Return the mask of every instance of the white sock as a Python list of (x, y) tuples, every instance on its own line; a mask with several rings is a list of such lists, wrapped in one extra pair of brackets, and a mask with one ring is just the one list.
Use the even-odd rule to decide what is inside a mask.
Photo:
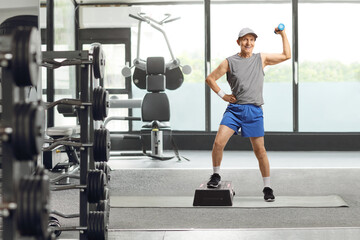
[(213, 166), (213, 173), (215, 173), (219, 174), (220, 172), (220, 166), (215, 166), (217, 167)]
[(263, 177), (264, 188), (265, 187), (269, 187), (270, 189), (270, 177)]

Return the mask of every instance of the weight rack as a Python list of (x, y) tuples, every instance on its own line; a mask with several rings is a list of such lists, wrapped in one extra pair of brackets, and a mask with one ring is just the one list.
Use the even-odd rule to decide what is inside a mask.
[[(94, 103), (93, 93), (94, 85), (94, 78), (102, 78), (104, 69), (102, 68), (105, 64), (105, 60), (102, 51), (96, 52), (98, 48), (94, 48), (91, 60), (89, 51), (67, 51), (43, 52), (43, 66), (54, 69), (63, 66), (70, 66), (77, 65), (81, 67), (80, 82), (80, 97), (79, 102), (83, 103), (78, 109), (78, 116), (80, 127), (80, 144), (82, 145), (80, 148), (80, 185), (86, 186), (88, 182), (87, 177), (90, 169), (95, 169), (94, 156), (92, 149), (94, 141), (94, 120), (100, 120), (95, 118), (92, 110), (94, 106), (86, 103)], [(87, 190), (81, 188), (80, 193), (79, 226), (75, 228), (79, 230), (79, 239), (83, 240), (88, 239), (86, 231), (89, 224), (88, 221), (91, 207), (89, 204)], [(61, 62), (57, 62), (53, 59), (67, 59)]]
[[(35, 28), (21, 28), (14, 30), (13, 34), (0, 36), (0, 59), (2, 70), (2, 114), (0, 132), (2, 143), (2, 201), (1, 206), (3, 221), (3, 239), (17, 240), (25, 237), (47, 238), (47, 227), (46, 222), (48, 218), (49, 178), (45, 173), (40, 171), (34, 174), (35, 164), (43, 143), (44, 110), (40, 101), (30, 102), (26, 95), (30, 87), (38, 83), (39, 64), (41, 60), (40, 43), (40, 34)], [(22, 149), (24, 153), (18, 154), (17, 149)]]

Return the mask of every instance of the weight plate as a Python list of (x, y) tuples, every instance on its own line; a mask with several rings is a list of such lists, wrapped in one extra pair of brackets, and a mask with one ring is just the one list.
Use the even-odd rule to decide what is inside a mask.
[(106, 219), (106, 215), (102, 212), (95, 211), (91, 211), (90, 213), (89, 211), (88, 224), (88, 229), (87, 236), (89, 240), (106, 240), (108, 237), (107, 224)]
[(109, 95), (107, 91), (105, 91), (102, 87), (98, 87), (93, 90), (93, 116), (94, 120), (98, 121), (102, 121), (106, 118), (108, 114), (109, 100)]
[(102, 131), (103, 138), (102, 142), (103, 160), (103, 161), (107, 162), (109, 160), (110, 154), (111, 145), (110, 134), (109, 130), (105, 128), (103, 128)]
[(101, 44), (94, 44), (92, 45), (93, 61), (93, 67), (94, 77), (98, 79), (98, 78), (102, 78), (104, 77), (105, 67), (105, 55), (102, 48)]
[(36, 213), (37, 219), (36, 224), (37, 222), (37, 230), (38, 236), (43, 236), (43, 239), (47, 239), (47, 238), (49, 234), (47, 230), (48, 225), (49, 211), (48, 205), (49, 203), (50, 191), (49, 186), (50, 184), (48, 175), (45, 175), (41, 176), (37, 176), (38, 182), (39, 182), (38, 187), (38, 195), (36, 199), (34, 199), (35, 201), (37, 211)]
[(24, 113), (26, 116), (26, 108), (27, 108), (26, 104), (22, 104), (20, 103), (15, 105), (14, 109), (14, 113), (16, 113), (15, 118), (15, 122), (14, 124), (12, 144), (14, 156), (19, 160), (28, 160), (32, 157), (28, 155), (28, 145), (26, 145), (27, 141), (26, 137), (24, 136), (26, 127), (27, 127), (24, 122)]
[(101, 146), (100, 147), (101, 139), (101, 129), (97, 129), (95, 130), (94, 131), (94, 140), (93, 149), (94, 161), (97, 162), (101, 161), (101, 150), (100, 152)]
[(33, 183), (34, 183), (28, 176), (24, 176), (20, 181), (19, 187), (20, 195), (18, 198), (17, 206), (18, 204), (17, 221), (18, 229), (22, 235), (31, 235), (30, 206), (30, 195), (33, 188)]
[(89, 240), (94, 239), (96, 239), (95, 233), (96, 235), (96, 231), (95, 226), (96, 228), (95, 214), (92, 210), (90, 213), (89, 211), (88, 218), (88, 224), (87, 229), (88, 227), (87, 235)]
[(108, 115), (109, 101), (109, 96), (108, 91), (105, 91), (105, 89), (103, 94), (102, 109), (102, 114), (104, 120)]
[[(25, 158), (30, 159), (31, 159), (33, 155), (31, 153), (31, 144), (32, 146), (31, 139), (31, 133), (32, 129), (30, 118), (31, 120), (30, 110), (31, 112), (31, 103), (24, 103), (24, 106), (22, 114), (21, 112), (20, 120), (22, 127), (23, 131), (21, 135), (22, 135), (23, 139), (21, 140), (23, 141), (22, 146), (23, 151), (26, 155), (27, 157)], [(19, 146), (19, 150), (20, 152), (20, 148)]]
[(100, 172), (100, 180), (98, 184), (99, 188), (99, 192), (98, 190), (99, 195), (99, 199), (101, 200), (105, 200), (106, 198), (106, 192), (105, 187), (107, 184), (107, 178), (105, 173), (101, 170), (99, 170)]
[(87, 186), (88, 202), (91, 203), (96, 203), (100, 200), (98, 196), (98, 188), (99, 174), (98, 170), (90, 170), (88, 173), (88, 182)]
[(106, 162), (109, 160), (110, 154), (111, 145), (110, 138), (110, 133), (108, 129), (104, 128), (100, 129), (96, 129), (94, 132), (94, 142), (93, 147), (94, 161), (97, 162), (102, 162), (102, 161)]
[(39, 65), (41, 61), (41, 49), (40, 51), (41, 44), (38, 30), (35, 28), (25, 27), (20, 27), (15, 31), (14, 35), (13, 56), (15, 56), (13, 60), (12, 69), (14, 80), (17, 86), (36, 86), (38, 81), (39, 71)]
[(44, 139), (44, 109), (40, 106), (36, 105), (33, 103), (21, 103), (15, 105), (14, 112), (16, 113), (15, 118), (13, 138), (12, 140), (13, 152), (15, 156), (18, 160), (29, 160), (40, 153), (41, 151)]
[(100, 88), (98, 87), (93, 90), (93, 102), (92, 107), (93, 115), (93, 119), (97, 121), (98, 120), (100, 119), (98, 108), (100, 99), (99, 92)]
[(31, 110), (30, 126), (31, 128), (31, 151), (33, 155), (37, 155), (42, 152), (42, 148), (44, 141), (44, 135), (45, 115), (44, 108), (41, 106), (32, 105)]
[(17, 206), (18, 206), (16, 218), (17, 218), (17, 225), (19, 230), (21, 231), (25, 228), (26, 218), (25, 210), (26, 208), (25, 204), (27, 203), (26, 198), (27, 190), (26, 192), (28, 182), (24, 179), (24, 178), (20, 180), (19, 186), (19, 190), (17, 198)]
[(100, 170), (104, 170), (103, 171), (107, 177), (108, 182), (109, 180), (110, 169), (106, 162), (97, 162), (96, 164), (96, 168)]
[(103, 161), (107, 161), (105, 160), (106, 158), (106, 136), (103, 128), (102, 130), (101, 128), (100, 133), (100, 152), (101, 156), (100, 160)]

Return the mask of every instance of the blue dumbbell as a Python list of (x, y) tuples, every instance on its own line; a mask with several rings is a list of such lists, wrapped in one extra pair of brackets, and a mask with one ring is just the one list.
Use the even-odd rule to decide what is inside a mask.
[(280, 31), (284, 30), (285, 26), (283, 23), (280, 23), (278, 26), (278, 31), (276, 32), (275, 30), (274, 33), (276, 33)]

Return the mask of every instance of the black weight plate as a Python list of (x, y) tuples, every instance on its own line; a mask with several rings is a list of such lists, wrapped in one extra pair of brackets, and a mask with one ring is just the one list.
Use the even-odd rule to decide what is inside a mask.
[(99, 78), (101, 78), (100, 71), (100, 50), (97, 44), (92, 46), (93, 60), (93, 69), (94, 77), (98, 79)]
[(105, 212), (109, 210), (109, 207), (108, 200), (100, 200), (96, 207), (96, 211), (100, 211)]
[(36, 86), (38, 79), (39, 65), (41, 60), (40, 41), (39, 34), (36, 28), (31, 28), (27, 27), (25, 28), (21, 27), (16, 30), (14, 36), (14, 40), (15, 42), (13, 51), (15, 51), (15, 56), (12, 67), (15, 82), (17, 86)]
[(98, 87), (94, 89), (93, 100), (93, 116), (94, 120), (101, 121), (102, 121), (106, 118), (108, 113), (109, 97), (108, 92), (103, 89), (102, 87)]
[(28, 159), (31, 159), (33, 155), (31, 150), (32, 140), (31, 134), (32, 130), (31, 121), (31, 103), (24, 103), (24, 107), (23, 111), (21, 115), (21, 123), (23, 126), (23, 131), (22, 135), (23, 137), (22, 152), (23, 150), (26, 154), (26, 158)]
[(98, 87), (93, 90), (93, 102), (92, 109), (93, 115), (93, 119), (97, 121), (98, 120), (101, 118), (99, 112), (98, 108), (99, 110), (100, 93), (100, 88)]
[(16, 29), (13, 34), (13, 43), (12, 52), (13, 56), (12, 65), (12, 71), (14, 78), (15, 83), (18, 84), (18, 81), (22, 81), (20, 80), (24, 77), (23, 74), (23, 67), (22, 65), (24, 57), (23, 54), (23, 39), (25, 38), (24, 31), (20, 30), (21, 29)]
[(45, 115), (43, 107), (35, 105), (31, 105), (30, 116), (30, 122), (31, 136), (30, 140), (31, 146), (31, 152), (33, 156), (37, 155), (41, 152), (43, 143), (44, 141), (44, 127)]
[(95, 171), (95, 175), (93, 176), (95, 176), (93, 180), (94, 180), (94, 197), (95, 195), (94, 204), (96, 201), (96, 204), (99, 200), (103, 200), (101, 198), (101, 184), (100, 186), (101, 180), (101, 174), (100, 170), (93, 170)]
[(111, 144), (110, 139), (110, 133), (108, 129), (104, 128), (100, 129), (96, 129), (94, 132), (94, 143), (93, 147), (94, 161), (97, 162), (105, 161), (106, 163), (109, 159), (110, 155)]
[(89, 211), (88, 226), (88, 234), (87, 236), (89, 240), (95, 239), (98, 240), (105, 240), (108, 238), (108, 234), (106, 222), (106, 215), (102, 212), (97, 212), (99, 211), (93, 212), (94, 211), (90, 212)]
[(27, 104), (16, 104), (14, 108), (15, 117), (14, 130), (12, 142), (13, 152), (15, 157), (19, 160), (29, 160), (31, 157), (29, 153), (29, 147), (30, 143), (29, 143), (27, 138), (26, 137), (26, 131), (28, 128), (25, 122), (26, 114), (27, 114), (28, 106)]
[(32, 195), (35, 183), (32, 178), (28, 177), (26, 177), (27, 185), (26, 192), (24, 196), (24, 200), (23, 204), (24, 208), (24, 217), (23, 228), (19, 231), (21, 231), (22, 235), (28, 236), (33, 234), (32, 215)]
[(102, 48), (101, 44), (93, 44), (93, 65), (94, 77), (98, 79), (98, 78), (102, 78), (104, 77), (105, 67), (105, 55)]
[(110, 204), (109, 200), (102, 200), (97, 204), (96, 211), (100, 211), (105, 213), (104, 214), (106, 215), (106, 224), (108, 223), (110, 214)]
[(168, 69), (166, 69), (166, 74), (165, 72), (166, 80), (166, 89), (173, 90), (174, 90), (180, 87), (182, 84), (184, 80), (183, 74), (179, 66), (175, 68), (170, 70)]
[(96, 166), (97, 169), (102, 170), (103, 170), (104, 173), (108, 176), (110, 172), (109, 168), (106, 162), (98, 162)]
[(102, 129), (100, 131), (100, 146), (99, 144), (100, 148), (100, 161), (106, 161), (106, 138), (105, 131), (106, 130)]
[(38, 16), (34, 15), (18, 15), (16, 16), (15, 16), (8, 18), (0, 24), (0, 35), (8, 35), (12, 33), (16, 28), (21, 26), (26, 27), (24, 26), (31, 27), (36, 27), (37, 29), (38, 23)]
[(38, 155), (41, 151), (44, 139), (44, 116), (45, 116), (43, 108), (32, 103), (24, 103), (20, 104), (17, 104), (14, 109), (15, 119), (13, 139), (12, 144), (15, 157), (19, 160), (27, 160), (32, 159), (33, 156)]
[(40, 34), (38, 30), (36, 28), (32, 28), (31, 31), (29, 39), (28, 56), (28, 60), (27, 62), (29, 71), (29, 75), (30, 81), (32, 86), (36, 86), (38, 82), (39, 78), (39, 71), (40, 71), (39, 67), (41, 63), (42, 59), (41, 46)]
[(91, 203), (97, 203), (100, 199), (101, 201), (99, 194), (99, 187), (100, 175), (100, 171), (98, 170), (90, 170), (88, 173), (88, 183), (87, 187), (88, 195), (88, 202)]
[(105, 161), (107, 162), (108, 161), (110, 157), (111, 143), (110, 133), (108, 129), (105, 129), (106, 133), (106, 155), (105, 159), (106, 159)]
[(12, 137), (12, 146), (14, 155), (17, 159), (21, 158), (22, 152), (23, 151), (19, 151), (21, 145), (20, 142), (23, 136), (21, 134), (23, 125), (21, 123), (22, 110), (23, 106), (22, 104), (16, 104), (14, 108), (14, 113), (16, 113), (15, 117), (14, 118), (14, 125)]
[(17, 212), (17, 216), (16, 214), (17, 220), (17, 225), (19, 230), (21, 231), (25, 228), (26, 218), (25, 210), (26, 208), (25, 204), (27, 203), (26, 198), (27, 191), (26, 190), (28, 187), (28, 181), (25, 180), (27, 179), (22, 178), (20, 181), (19, 186), (19, 190), (17, 198), (17, 207), (18, 205)]
[(43, 236), (44, 239), (48, 239), (47, 238), (49, 234), (47, 230), (48, 224), (49, 214), (49, 210), (48, 206), (49, 204), (50, 190), (49, 188), (50, 182), (48, 175), (43, 175), (41, 176), (37, 176), (38, 182), (39, 182), (38, 187), (38, 196), (36, 200), (37, 218), (37, 228), (38, 236)]
[(22, 198), (20, 203), (22, 207), (22, 211), (21, 214), (19, 214), (21, 218), (20, 221), (21, 222), (19, 226), (18, 224), (19, 231), (22, 233), (26, 233), (26, 232), (28, 228), (28, 221), (29, 223), (28, 212), (29, 207), (28, 204), (29, 194), (29, 190), (31, 187), (31, 181), (29, 181), (28, 177), (24, 177), (21, 181), (23, 181), (22, 188), (23, 193)]
[[(38, 236), (42, 236), (42, 223), (41, 219), (42, 213), (41, 214), (42, 208), (42, 196), (41, 181), (40, 176), (36, 176), (32, 177), (34, 178), (34, 185), (32, 197), (31, 202), (32, 200), (32, 212), (31, 216), (34, 233)], [(48, 219), (47, 217), (46, 220)]]
[(108, 116), (109, 100), (109, 94), (108, 92), (104, 90), (103, 96), (102, 107), (102, 112), (103, 120)]
[(146, 89), (146, 71), (136, 67), (135, 68), (133, 75), (133, 82), (138, 88), (142, 89)]
[(87, 236), (89, 240), (91, 239), (95, 239), (94, 236), (95, 231), (94, 226), (95, 228), (94, 223), (94, 212), (92, 211), (90, 211), (88, 215), (87, 230)]
[(90, 203), (94, 202), (94, 195), (93, 197), (94, 191), (94, 186), (93, 177), (94, 179), (93, 174), (94, 176), (93, 170), (89, 170), (88, 174), (87, 183), (87, 192), (88, 202)]
[(95, 129), (94, 131), (94, 135), (93, 152), (94, 160), (95, 162), (99, 162), (101, 161), (100, 154), (100, 131), (102, 130), (98, 129)]
[(106, 198), (106, 190), (105, 188), (107, 184), (107, 177), (105, 173), (101, 170), (99, 170), (100, 172), (100, 180), (98, 184), (99, 187), (98, 191), (99, 195), (99, 199), (101, 200), (105, 200)]

